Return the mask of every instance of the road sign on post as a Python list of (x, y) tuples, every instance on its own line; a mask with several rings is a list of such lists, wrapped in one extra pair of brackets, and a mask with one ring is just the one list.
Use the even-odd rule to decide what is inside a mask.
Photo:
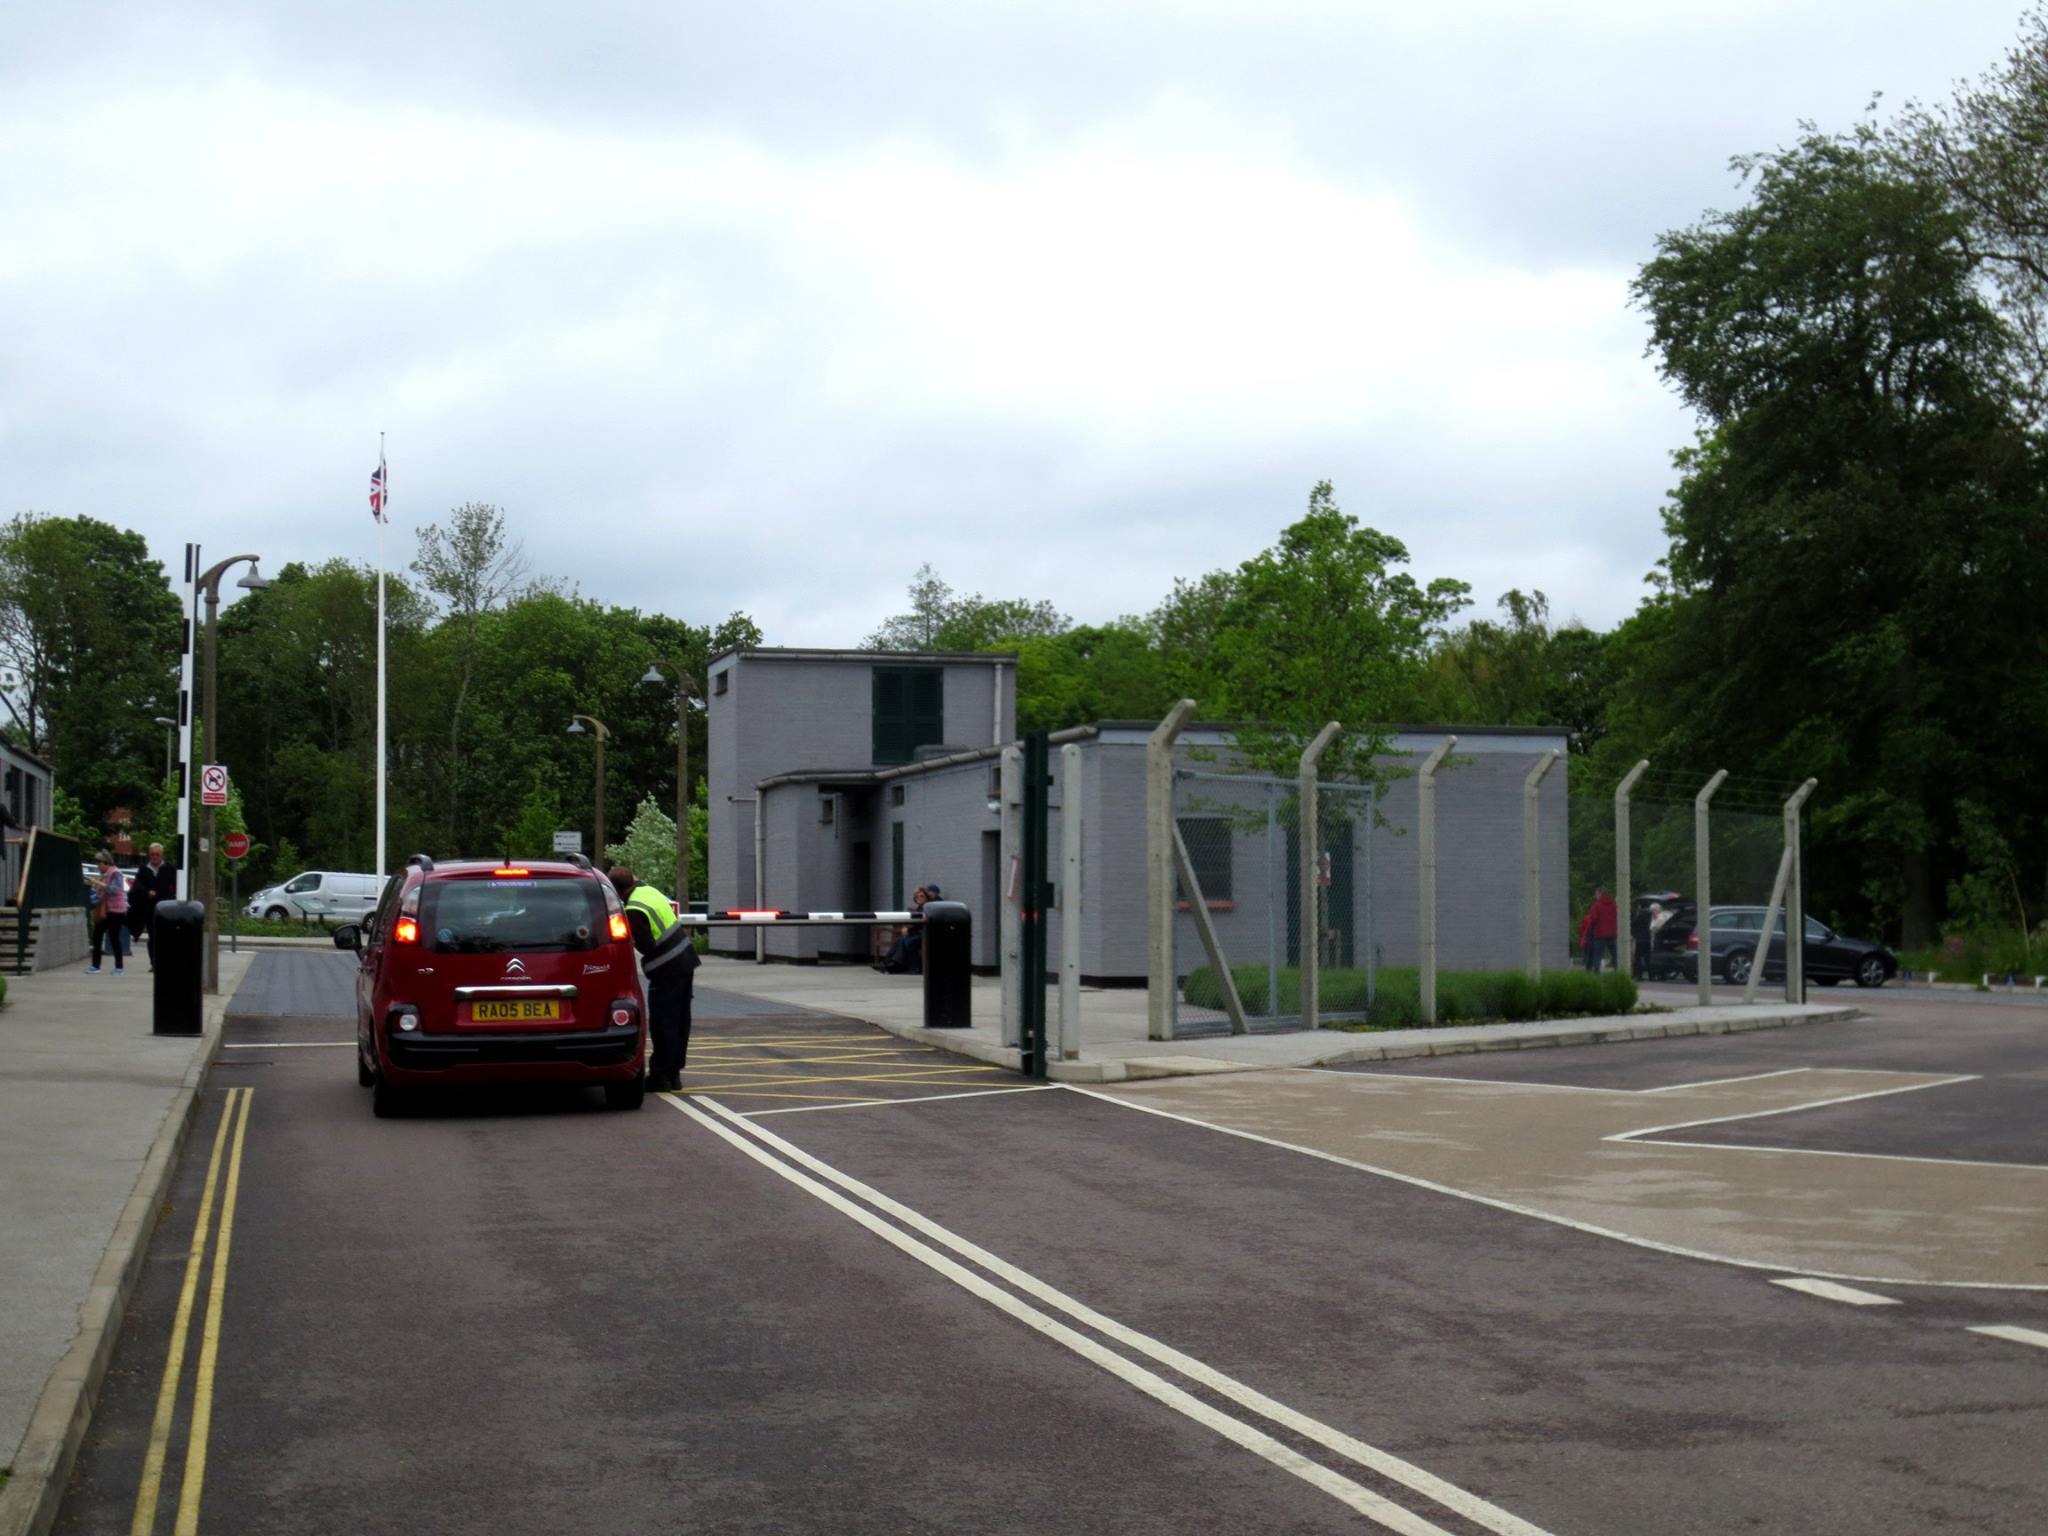
[(208, 764), (203, 767), (201, 779), (201, 805), (218, 807), (228, 804), (228, 768), (223, 764)]
[(582, 836), (579, 830), (559, 830), (553, 833), (553, 851), (558, 854), (582, 853)]
[(223, 851), (230, 860), (239, 860), (247, 856), (250, 845), (250, 838), (246, 833), (232, 832), (223, 837)]

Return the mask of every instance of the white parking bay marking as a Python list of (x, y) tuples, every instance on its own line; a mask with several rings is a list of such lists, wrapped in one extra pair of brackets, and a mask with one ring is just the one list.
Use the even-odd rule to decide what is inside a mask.
[(222, 1048), (228, 1050), (258, 1050), (287, 1048), (331, 1048), (356, 1046), (357, 1041), (283, 1041), (261, 1042), (226, 1042)]
[[(1392, 1531), (1443, 1534), (1442, 1529), (1357, 1483), (1302, 1456), (1255, 1427), (1212, 1408), (1162, 1378), (1009, 1294), (797, 1170), (794, 1163), (843, 1189), (1034, 1298), (1271, 1421), (1441, 1505), (1450, 1512), (1501, 1536), (1546, 1536), (1542, 1529), (1439, 1477), (1293, 1409), (1203, 1363), (1093, 1309), (824, 1162), (754, 1122), (710, 1100), (698, 1101), (727, 1125), (711, 1119), (692, 1102), (670, 1102), (786, 1178), (975, 1294), (1154, 1398), (1313, 1485)], [(733, 1132), (738, 1131), (764, 1145), (754, 1146)]]
[(1900, 1304), (1897, 1299), (1823, 1280), (1799, 1277), (1795, 1278), (1775, 1278), (1769, 1283), (1820, 1298), (1857, 1306), (1883, 1306)]
[(2048, 1332), (2010, 1325), (1972, 1326), (1968, 1331), (2008, 1341), (2048, 1348)]

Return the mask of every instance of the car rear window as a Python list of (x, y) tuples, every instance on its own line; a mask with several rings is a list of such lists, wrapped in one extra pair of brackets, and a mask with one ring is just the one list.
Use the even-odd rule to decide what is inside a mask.
[(449, 953), (483, 953), (586, 950), (597, 947), (604, 929), (604, 914), (594, 881), (570, 878), (484, 879), (430, 881), (422, 897), (421, 927), (431, 949)]

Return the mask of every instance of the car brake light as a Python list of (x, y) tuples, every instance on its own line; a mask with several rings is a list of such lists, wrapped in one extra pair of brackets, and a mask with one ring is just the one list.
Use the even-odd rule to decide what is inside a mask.
[(613, 1024), (618, 1027), (625, 1027), (631, 1025), (635, 1019), (634, 1011), (630, 1007), (616, 1006), (611, 1011), (611, 1019)]
[(530, 877), (530, 869), (518, 867), (502, 867), (492, 870), (493, 878), (525, 878)]
[(612, 940), (626, 940), (630, 938), (630, 932), (628, 921), (622, 913), (610, 913), (609, 918), (609, 930)]
[(416, 919), (401, 916), (395, 923), (393, 933), (393, 942), (401, 944), (416, 944), (419, 939), (419, 927)]
[(1690, 950), (1696, 951), (1699, 947), (1699, 939), (1697, 933), (1695, 932), (1687, 936), (1686, 947)]

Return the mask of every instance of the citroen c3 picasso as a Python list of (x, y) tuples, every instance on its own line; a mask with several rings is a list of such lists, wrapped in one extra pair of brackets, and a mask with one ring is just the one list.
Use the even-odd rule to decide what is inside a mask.
[(373, 1090), (373, 1110), (380, 1117), (392, 1115), (417, 1090), (443, 1085), (559, 1082), (602, 1087), (610, 1108), (638, 1109), (645, 1095), (646, 1010), (624, 908), (611, 884), (578, 855), (570, 862), (434, 861), (420, 854), (390, 880), (369, 919), (336, 930), (335, 944), (360, 956), (355, 988), (359, 1083)]

